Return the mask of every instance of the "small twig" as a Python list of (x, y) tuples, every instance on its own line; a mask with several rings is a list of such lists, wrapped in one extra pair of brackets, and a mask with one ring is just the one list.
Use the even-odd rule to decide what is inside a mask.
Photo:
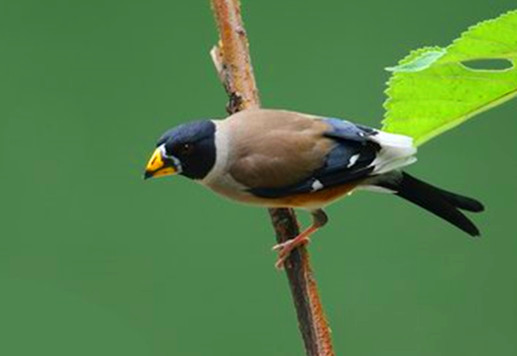
[(221, 44), (219, 43), (218, 45), (214, 46), (210, 52), (210, 55), (214, 64), (216, 68), (216, 71), (221, 82), (224, 83), (226, 82), (223, 64), (223, 60), (221, 50), (220, 51)]
[[(211, 54), (219, 77), (230, 99), (226, 109), (230, 114), (247, 109), (260, 107), (260, 102), (249, 53), (247, 37), (240, 14), (240, 4), (238, 0), (211, 0), (220, 35), (220, 42), (212, 49)], [(299, 329), (302, 335), (307, 355), (312, 356), (334, 356), (334, 351), (332, 346), (329, 327), (322, 308), (316, 283), (310, 264), (308, 252), (304, 246), (293, 251), (286, 262), (286, 270), (294, 303), (297, 313)], [(295, 214), (292, 209), (268, 209), (275, 229), (278, 244), (299, 235), (299, 229)]]

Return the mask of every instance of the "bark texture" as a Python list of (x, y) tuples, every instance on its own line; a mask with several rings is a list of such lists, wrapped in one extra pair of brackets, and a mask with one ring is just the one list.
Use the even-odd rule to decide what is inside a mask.
[[(260, 100), (251, 62), (247, 35), (241, 17), (239, 0), (211, 0), (212, 6), (219, 31), (220, 39), (219, 43), (212, 49), (211, 54), (219, 77), (229, 97), (227, 108), (228, 113), (232, 114), (242, 110), (260, 107)], [(332, 346), (329, 327), (322, 307), (316, 282), (311, 268), (308, 251), (304, 246), (293, 251), (285, 264), (285, 268), (298, 319), (298, 324), (303, 340), (307, 356), (334, 356), (334, 351)], [(299, 234), (299, 227), (295, 213), (292, 209), (268, 209), (276, 234), (277, 243), (281, 243), (293, 238)]]

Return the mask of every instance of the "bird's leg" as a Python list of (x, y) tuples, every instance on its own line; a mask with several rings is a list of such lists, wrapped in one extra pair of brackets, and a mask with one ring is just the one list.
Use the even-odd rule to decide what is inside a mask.
[(273, 247), (273, 250), (279, 252), (279, 254), (275, 267), (279, 269), (282, 269), (285, 261), (289, 256), (292, 250), (300, 246), (310, 242), (310, 236), (320, 228), (324, 226), (328, 222), (328, 218), (325, 212), (321, 209), (310, 211), (313, 218), (313, 224), (294, 238), (282, 243), (278, 244)]

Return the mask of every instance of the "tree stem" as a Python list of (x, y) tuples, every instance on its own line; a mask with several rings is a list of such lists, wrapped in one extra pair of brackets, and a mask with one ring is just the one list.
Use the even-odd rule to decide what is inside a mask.
[[(219, 43), (212, 49), (211, 54), (218, 74), (229, 97), (227, 108), (228, 113), (232, 114), (242, 110), (260, 107), (260, 101), (250, 57), (248, 40), (241, 16), (239, 0), (211, 0), (212, 6), (219, 31), (220, 39)], [(308, 253), (306, 247), (300, 247), (292, 252), (285, 265), (286, 272), (298, 319), (298, 324), (303, 340), (307, 356), (334, 356), (334, 351), (332, 346), (329, 327), (322, 307), (316, 282), (311, 267)], [(277, 243), (284, 242), (295, 237), (299, 234), (299, 228), (295, 213), (292, 209), (268, 209), (276, 234)]]

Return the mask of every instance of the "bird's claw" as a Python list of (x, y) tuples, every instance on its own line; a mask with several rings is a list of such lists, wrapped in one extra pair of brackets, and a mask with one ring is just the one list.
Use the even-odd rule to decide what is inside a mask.
[(293, 250), (298, 247), (309, 243), (310, 241), (309, 237), (305, 236), (300, 238), (295, 238), (279, 244), (273, 246), (272, 250), (278, 252), (279, 254), (278, 258), (275, 264), (275, 267), (280, 270), (283, 269), (285, 261)]
[(296, 239), (291, 239), (285, 242), (277, 244), (272, 247), (272, 250), (275, 251), (282, 253), (281, 251), (288, 249), (291, 250), (301, 245), (305, 244), (310, 243), (310, 238), (306, 237), (302, 239), (297, 241), (293, 241)]

